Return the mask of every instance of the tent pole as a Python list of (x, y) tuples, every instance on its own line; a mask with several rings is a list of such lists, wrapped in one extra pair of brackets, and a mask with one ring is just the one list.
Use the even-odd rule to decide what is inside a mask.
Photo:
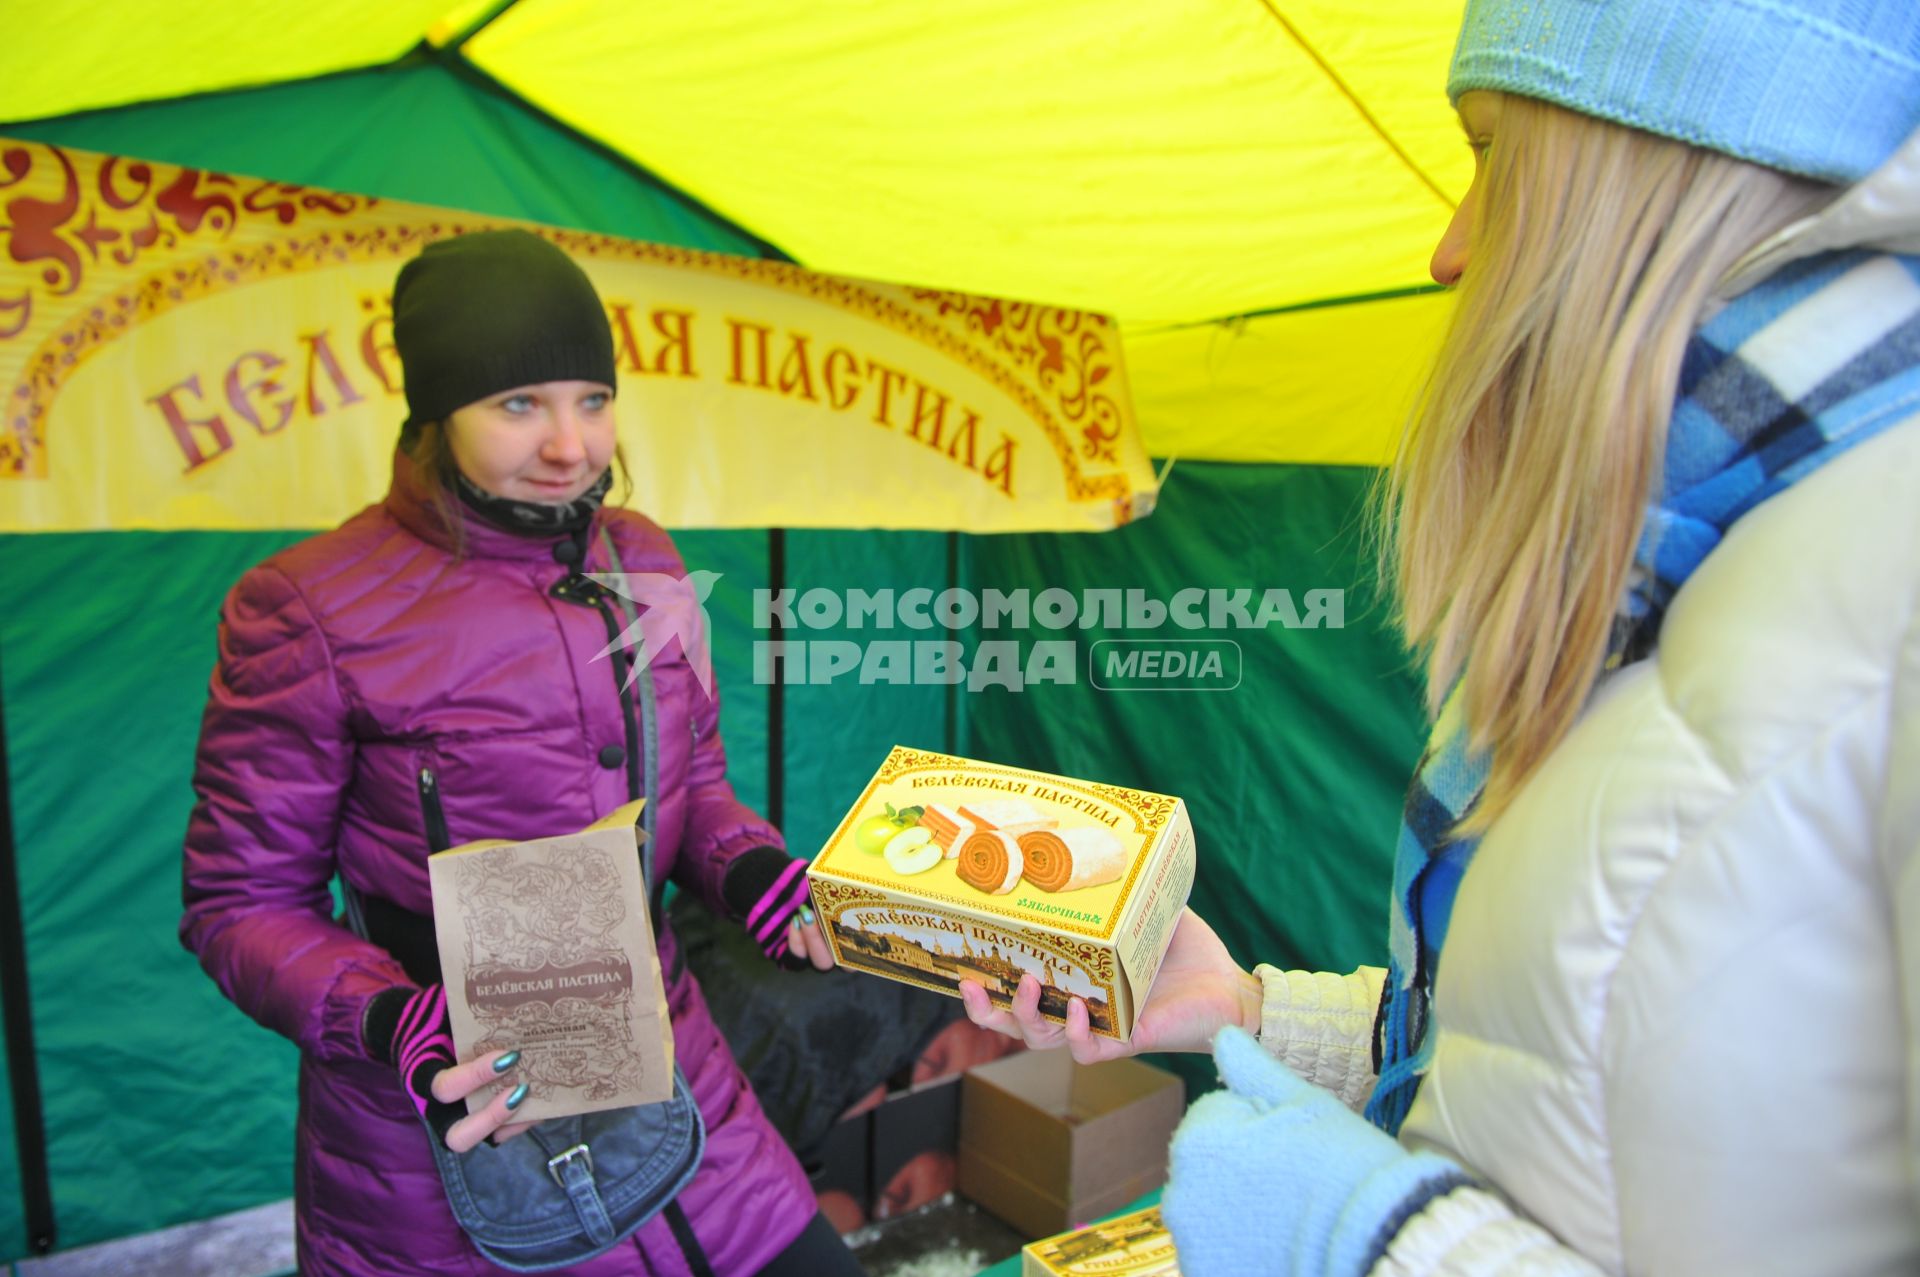
[(35, 1254), (45, 1254), (54, 1249), (56, 1233), (31, 1014), (23, 918), (9, 783), (3, 697), (0, 701), (0, 1007), (4, 1012), (6, 1059), (11, 1088), (23, 1212), (28, 1244)]
[[(771, 659), (768, 667), (773, 673), (768, 682), (767, 725), (767, 786), (766, 813), (768, 821), (777, 829), (783, 828), (784, 804), (784, 682), (786, 675), (786, 661), (781, 659), (776, 672)], [(786, 553), (785, 530), (777, 527), (768, 529), (768, 568), (770, 597), (777, 598), (784, 586)], [(770, 644), (778, 644), (784, 639), (784, 629), (777, 609), (769, 609), (769, 623), (766, 637)], [(778, 646), (770, 646), (769, 651), (781, 651)]]
[[(958, 727), (958, 685), (948, 681), (944, 686), (944, 723), (943, 752), (949, 755), (959, 755)], [(953, 591), (959, 590), (959, 532), (949, 531), (946, 537), (946, 567), (947, 589)]]

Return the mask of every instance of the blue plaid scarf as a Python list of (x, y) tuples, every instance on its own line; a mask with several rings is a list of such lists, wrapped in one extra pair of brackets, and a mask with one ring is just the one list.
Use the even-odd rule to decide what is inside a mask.
[[(1853, 446), (1920, 411), (1920, 259), (1851, 252), (1825, 255), (1793, 264), (1735, 299), (1695, 333), (1685, 352), (1667, 446), (1661, 495), (1649, 508), (1615, 629), (1614, 656), (1627, 662), (1650, 652), (1671, 598), (1740, 516)], [(1408, 793), (1395, 857), (1388, 979), (1374, 1033), (1379, 1079), (1365, 1112), (1370, 1121), (1397, 1134), (1432, 1058), (1431, 997), (1457, 887), (1476, 849), (1478, 838), (1452, 836), (1452, 828), (1475, 807), (1488, 776), (1488, 758), (1468, 751), (1458, 684), (1442, 707)]]

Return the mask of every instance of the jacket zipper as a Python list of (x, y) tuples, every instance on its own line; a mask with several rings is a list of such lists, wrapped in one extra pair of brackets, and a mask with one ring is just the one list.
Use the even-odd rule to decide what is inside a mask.
[[(629, 801), (642, 797), (640, 774), (640, 732), (632, 700), (627, 690), (626, 674), (632, 663), (631, 652), (622, 648), (619, 657), (608, 662), (613, 678), (616, 698), (622, 710), (626, 748), (625, 763)], [(576, 571), (554, 584), (549, 594), (565, 601), (593, 607), (601, 616), (610, 644), (618, 644), (622, 633), (620, 619), (609, 599), (608, 590)]]
[[(632, 667), (632, 653), (623, 648), (618, 656), (609, 662), (613, 675), (616, 697), (622, 709), (626, 743), (625, 761), (630, 802), (641, 797), (639, 728), (631, 696), (627, 689), (626, 674)], [(622, 633), (619, 620), (603, 589), (595, 593), (592, 602), (602, 617), (610, 642), (618, 642)], [(650, 677), (647, 672), (641, 671), (639, 676)]]
[(447, 850), (451, 843), (436, 775), (431, 769), (423, 767), (419, 770), (417, 782), (429, 854)]
[[(626, 687), (626, 672), (621, 663), (632, 664), (632, 653), (620, 648), (620, 656), (607, 663), (612, 669), (612, 695), (620, 704), (620, 718), (626, 722), (626, 796), (631, 803), (643, 795), (639, 781), (639, 719), (634, 711), (634, 699)], [(583, 603), (601, 615), (601, 624), (607, 627), (607, 642), (620, 642), (620, 614), (614, 611), (610, 591), (581, 572), (571, 572), (556, 582), (548, 593), (568, 603)], [(649, 873), (647, 884), (647, 909), (655, 935), (659, 935), (666, 888), (664, 881), (652, 881)], [(676, 951), (673, 978), (678, 979), (686, 955)], [(702, 730), (696, 722), (690, 724), (696, 744)], [(652, 670), (640, 670), (640, 678), (653, 678)], [(659, 801), (659, 795), (653, 795), (649, 801)]]
[[(629, 801), (643, 797), (643, 789), (640, 778), (640, 730), (633, 697), (628, 689), (622, 664), (632, 665), (632, 653), (623, 647), (619, 657), (609, 662), (613, 670), (615, 693), (623, 713), (626, 743), (626, 761)], [(621, 633), (620, 617), (616, 612), (605, 589), (597, 588), (592, 597), (593, 604), (601, 614), (611, 643), (617, 642)], [(664, 900), (664, 882), (649, 881), (643, 884), (647, 892), (650, 920), (656, 935), (661, 931)], [(650, 671), (640, 670), (637, 677), (651, 677)], [(643, 856), (643, 870), (650, 861)]]

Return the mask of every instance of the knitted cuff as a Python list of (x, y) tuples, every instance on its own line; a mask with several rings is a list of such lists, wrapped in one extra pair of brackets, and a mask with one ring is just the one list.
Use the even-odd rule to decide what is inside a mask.
[(1370, 1096), (1376, 1080), (1371, 1058), (1373, 1020), (1385, 971), (1364, 967), (1346, 976), (1327, 972), (1285, 971), (1263, 963), (1253, 970), (1263, 986), (1260, 1044), (1307, 1081), (1333, 1092), (1349, 1109), (1359, 1112)]
[(1473, 1186), (1473, 1182), (1454, 1162), (1424, 1150), (1378, 1168), (1359, 1183), (1335, 1223), (1328, 1245), (1329, 1255), (1359, 1259), (1349, 1272), (1368, 1273), (1378, 1264), (1401, 1229), (1433, 1201), (1458, 1188)]
[(393, 1041), (402, 1011), (417, 990), (402, 985), (381, 991), (369, 1000), (363, 1013), (361, 1024), (361, 1040), (364, 1053), (370, 1059), (390, 1065), (395, 1063)]
[(370, 999), (363, 1014), (361, 1028), (362, 1046), (369, 1058), (395, 1067), (415, 1109), (443, 1146), (451, 1126), (467, 1113), (464, 1103), (445, 1103), (432, 1097), (431, 1080), (439, 1070), (455, 1063), (442, 986), (435, 985), (423, 990), (401, 986), (384, 990)]
[(722, 897), (727, 909), (739, 919), (751, 938), (768, 957), (788, 967), (806, 965), (789, 950), (789, 928), (794, 917), (808, 904), (807, 861), (789, 857), (783, 850), (760, 846), (739, 855), (728, 868), (722, 884)]

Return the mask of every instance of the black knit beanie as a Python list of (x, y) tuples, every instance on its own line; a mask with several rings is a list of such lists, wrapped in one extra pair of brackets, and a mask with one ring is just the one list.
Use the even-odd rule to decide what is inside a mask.
[(393, 292), (394, 343), (402, 365), (409, 413), (403, 428), (403, 442), (424, 422), (444, 421), (453, 411), (503, 390), (555, 380), (584, 380), (616, 386), (613, 339), (602, 304), (587, 275), (565, 252), (526, 230), (482, 231), (432, 243), (400, 269)]

